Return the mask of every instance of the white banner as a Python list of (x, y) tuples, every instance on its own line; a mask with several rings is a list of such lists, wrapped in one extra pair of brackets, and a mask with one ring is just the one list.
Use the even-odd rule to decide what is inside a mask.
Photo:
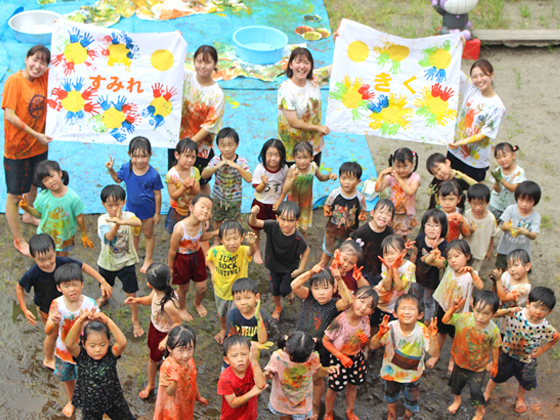
[(386, 34), (352, 21), (343, 19), (339, 31), (339, 37), (336, 41), (330, 85), (326, 124), (331, 131), (382, 136), (395, 139), (442, 144), (447, 144), (453, 141), (457, 112), (461, 66), (462, 44), (458, 34), (417, 39), (406, 39)]
[(153, 147), (171, 147), (178, 139), (180, 130), (184, 64), (187, 44), (179, 32), (163, 33), (132, 33), (107, 29), (60, 19), (55, 24), (53, 29), (48, 87), (46, 134), (57, 140), (117, 144), (128, 144), (131, 139), (137, 136), (143, 136), (149, 139)]

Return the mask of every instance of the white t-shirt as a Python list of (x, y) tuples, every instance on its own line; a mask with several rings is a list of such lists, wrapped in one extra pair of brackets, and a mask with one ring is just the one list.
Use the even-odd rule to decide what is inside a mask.
[(262, 192), (257, 192), (255, 189), (255, 199), (261, 203), (273, 205), (277, 201), (281, 194), (284, 183), (287, 175), (288, 169), (287, 165), (286, 165), (275, 172), (268, 171), (262, 163), (259, 163), (256, 168), (253, 174), (252, 183), (254, 187), (258, 186), (261, 182), (261, 177), (265, 174), (268, 178), (268, 182), (265, 188)]
[[(101, 244), (101, 251), (99, 255), (97, 263), (99, 267), (109, 271), (118, 271), (127, 266), (133, 265), (139, 261), (137, 253), (133, 243), (133, 236), (139, 236), (142, 227), (134, 227), (126, 225), (121, 225), (112, 241), (108, 241), (105, 236), (115, 224), (112, 222), (108, 222), (109, 217), (108, 213), (101, 215), (98, 219), (98, 234)], [(131, 212), (123, 211), (121, 216), (122, 220), (129, 220), (137, 217)]]
[(483, 219), (478, 219), (473, 216), (472, 209), (466, 211), (465, 216), (464, 216), (469, 227), (474, 220), (477, 230), (469, 236), (463, 238), (469, 245), (473, 259), (481, 260), (484, 259), (488, 250), (489, 244), (492, 237), (498, 237), (502, 231), (498, 227), (494, 216), (489, 210)]
[[(401, 280), (405, 286), (403, 290), (399, 291), (398, 292), (393, 283), (391, 291), (387, 292), (381, 282), (374, 287), (379, 295), (379, 299), (377, 307), (382, 311), (388, 313), (392, 313), (396, 302), (399, 297), (405, 294), (407, 294), (411, 287), (412, 283), (416, 281), (415, 273), (416, 269), (416, 265), (406, 259), (403, 264), (397, 269)], [(387, 276), (387, 268), (383, 263), (381, 276), (384, 280)]]
[[(501, 190), (498, 194), (492, 187), (491, 192), (490, 205), (494, 208), (501, 211), (505, 211), (507, 207), (516, 203), (514, 196), (514, 192), (510, 191), (501, 184)], [(522, 182), (526, 180), (525, 170), (518, 166), (510, 175), (504, 175), (501, 167), (497, 169), (502, 173), (503, 180), (511, 184), (517, 184)], [(495, 179), (490, 175), (489, 180), (491, 183), (495, 183)]]

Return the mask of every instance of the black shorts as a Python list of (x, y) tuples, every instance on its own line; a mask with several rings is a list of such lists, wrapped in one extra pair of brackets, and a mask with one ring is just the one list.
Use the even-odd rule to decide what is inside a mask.
[(455, 326), (446, 324), (445, 325), (442, 321), (443, 316), (445, 315), (445, 311), (438, 305), (437, 315), (437, 323), (438, 333), (441, 334), (447, 334), (451, 337), (454, 338), (455, 332)]
[(451, 163), (451, 167), (455, 170), (461, 172), (479, 182), (484, 181), (486, 176), (486, 172), (488, 171), (489, 167), (481, 168), (477, 168), (469, 165), (459, 159), (448, 151), (446, 158), (449, 159)]
[(122, 284), (122, 288), (125, 293), (129, 294), (136, 293), (139, 289), (137, 278), (134, 265), (130, 265), (132, 266), (127, 266), (117, 271), (110, 271), (105, 269), (101, 267), (98, 268), (100, 275), (114, 288), (116, 278), (119, 278)]
[(464, 387), (468, 385), (470, 390), (471, 396), (470, 404), (475, 407), (480, 407), (485, 405), (485, 399), (483, 393), (483, 382), (486, 374), (486, 370), (479, 372), (475, 372), (462, 368), (455, 364), (452, 375), (449, 379), (448, 384), (451, 388), (452, 394), (455, 395), (460, 396)]
[(293, 279), (290, 272), (286, 273), (281, 273), (270, 271), (270, 289), (273, 296), (280, 296), (285, 297), (289, 295), (292, 291), (291, 287), (291, 283)]
[(5, 180), (8, 194), (17, 195), (21, 195), (30, 192), (36, 166), (42, 161), (47, 160), (48, 152), (26, 159), (9, 159), (4, 157)]
[(521, 387), (528, 391), (533, 391), (537, 386), (537, 360), (533, 359), (530, 363), (525, 363), (511, 357), (504, 352), (500, 354), (498, 365), (498, 372), (495, 378), (491, 379), (496, 383), (504, 383), (512, 377), (515, 376)]
[[(367, 374), (367, 365), (365, 362), (365, 358), (363, 350), (353, 356), (349, 356), (353, 363), (353, 365), (347, 368), (340, 366), (340, 374), (336, 375), (337, 376), (330, 374), (328, 378), (328, 384), (329, 388), (336, 392), (342, 391), (346, 386), (349, 383), (357, 386), (364, 382)], [(330, 366), (340, 364), (339, 359), (331, 354), (330, 357)]]

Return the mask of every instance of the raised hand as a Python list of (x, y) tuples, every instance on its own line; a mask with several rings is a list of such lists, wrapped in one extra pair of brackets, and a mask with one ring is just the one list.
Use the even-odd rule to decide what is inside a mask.
[(390, 316), (389, 315), (385, 315), (382, 322), (379, 326), (379, 329), (377, 334), (379, 338), (382, 338), (388, 331), (389, 333), (390, 328), (388, 325), (390, 318)]
[(260, 207), (257, 205), (256, 205), (252, 207), (250, 211), (251, 214), (257, 216), (260, 210)]
[(299, 173), (297, 168), (294, 168), (293, 172), (292, 173), (292, 179), (295, 181), (299, 175)]
[(452, 303), (452, 306), (455, 312), (461, 309), (466, 301), (466, 297), (462, 297), (458, 299), (454, 299)]
[(441, 252), (438, 248), (434, 248), (429, 254), (430, 255), (435, 259), (440, 259), (442, 255), (441, 256)]
[(96, 320), (100, 321), (106, 324), (109, 322), (109, 317), (104, 313), (100, 311), (96, 311), (96, 312), (92, 314), (92, 318)]
[(310, 271), (314, 274), (317, 274), (324, 270), (324, 269), (320, 264), (316, 264), (316, 265), (312, 267)]
[(461, 273), (467, 273), (467, 272), (472, 274), (474, 271), (472, 267), (470, 266), (464, 266), (458, 270), (460, 274)]
[(251, 231), (245, 235), (245, 240), (248, 245), (253, 245), (256, 241), (257, 237), (255, 233)]
[(469, 227), (471, 231), (471, 232), (475, 232), (477, 229), (478, 228), (474, 220), (470, 223)]
[(113, 170), (114, 162), (115, 162), (115, 158), (111, 158), (111, 156), (109, 156), (109, 161), (105, 163), (105, 167), (110, 171)]
[(391, 265), (380, 256), (378, 256), (379, 260), (381, 261), (383, 265), (385, 265), (388, 269), (391, 268)]
[(435, 318), (432, 318), (431, 322), (428, 328), (428, 333), (431, 338), (434, 339), (436, 338), (438, 332), (437, 323), (437, 317), (433, 317)]
[(336, 250), (334, 254), (333, 260), (331, 264), (331, 268), (333, 268), (338, 269), (340, 265), (340, 251), (338, 250)]
[(409, 238), (405, 244), (405, 248), (406, 250), (410, 250), (414, 248), (414, 243), (415, 245), (416, 241), (411, 241)]
[(362, 276), (362, 274), (361, 273), (364, 267), (362, 266), (358, 269), (356, 264), (354, 264), (352, 276), (354, 280), (358, 281)]
[(336, 174), (332, 173), (329, 174), (329, 179), (335, 181), (337, 180), (338, 176)]
[(394, 261), (392, 265), (392, 268), (397, 269), (399, 268), (403, 261), (407, 253), (407, 250), (405, 249), (400, 253)]
[(268, 176), (264, 175), (262, 175), (261, 178), (261, 182), (265, 184), (265, 185), (268, 184)]
[(433, 249), (438, 249), (438, 243), (440, 238), (440, 234), (437, 234), (434, 240), (430, 240), (430, 244)]

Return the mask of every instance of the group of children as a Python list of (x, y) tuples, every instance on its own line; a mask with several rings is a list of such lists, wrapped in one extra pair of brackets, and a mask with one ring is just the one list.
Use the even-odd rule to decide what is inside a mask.
[[(500, 167), (492, 173), (493, 190), (452, 169), (450, 161), (438, 152), (427, 159), (427, 170), (435, 176), (430, 187), (430, 208), (421, 216), (420, 232), (413, 242), (410, 238), (416, 228), (416, 194), (420, 185), (417, 154), (406, 148), (397, 149), (389, 158), (389, 168), (380, 172), (375, 190), (390, 188), (389, 199), (378, 199), (368, 223), (366, 203), (358, 188), (363, 171), (357, 162), (345, 162), (336, 174), (322, 172), (313, 160), (313, 148), (306, 141), (294, 145), (294, 165), (288, 168), (285, 149), (281, 141), (272, 138), (264, 144), (252, 177), (246, 160), (236, 154), (239, 138), (234, 129), (224, 127), (215, 138), (219, 152), (201, 172), (194, 166), (199, 146), (189, 138), (181, 139), (174, 151), (175, 163), (165, 177), (172, 205), (164, 225), (171, 235), (167, 264), (154, 263), (154, 227), (160, 220), (162, 182), (159, 174), (149, 164), (152, 149), (147, 138), (137, 137), (129, 143), (129, 161), (117, 172), (112, 158), (106, 165), (115, 183), (126, 182), (126, 191), (118, 185), (107, 185), (100, 196), (106, 212), (98, 218), (98, 235), (100, 239), (99, 272), (69, 257), (76, 224), (81, 228), (83, 245), (93, 246), (86, 233), (81, 200), (68, 186), (68, 175), (52, 160), (37, 165), (36, 181), (44, 187), (32, 208), (22, 199), (21, 208), (41, 221), (37, 234), (28, 243), (36, 264), (23, 276), (17, 287), (18, 300), (29, 323), (36, 325), (35, 317), (25, 304), (25, 291), (35, 290), (35, 301), (46, 331), (44, 362), (65, 385), (69, 400), (63, 411), (69, 417), (78, 406), (86, 418), (133, 418), (120, 389), (115, 365), (127, 342), (121, 330), (98, 309), (110, 299), (116, 278), (120, 279), (131, 311), (134, 336), (145, 334), (138, 320), (138, 305), (150, 305), (148, 383), (139, 396), (146, 399), (156, 387), (156, 374), (162, 360), (154, 419), (192, 419), (196, 401), (208, 404), (198, 391), (193, 354), (197, 340), (194, 331), (182, 323), (192, 321), (185, 299), (192, 279), (195, 287), (194, 310), (203, 318), (208, 312), (203, 305), (209, 268), (220, 327), (214, 338), (223, 348), (223, 365), (217, 392), (223, 397), (221, 419), (256, 419), (257, 398), (271, 380), (270, 412), (282, 419), (318, 419), (323, 396), (326, 408), (325, 419), (331, 420), (337, 393), (346, 389), (346, 416), (351, 420), (359, 419), (354, 412), (358, 386), (365, 381), (370, 350), (385, 346), (381, 371), (389, 419), (396, 419), (396, 404), (402, 393), (408, 420), (418, 411), (419, 383), (424, 370), (436, 366), (447, 335), (454, 337), (448, 371), (454, 400), (447, 410), (455, 414), (461, 403), (461, 389), (469, 385), (476, 420), (482, 420), (493, 387), (515, 376), (520, 385), (514, 409), (525, 411), (524, 393), (536, 388), (536, 358), (557, 342), (560, 336), (545, 318), (555, 306), (555, 293), (546, 287), (530, 287), (530, 244), (539, 234), (540, 217), (533, 207), (540, 201), (541, 189), (514, 162), (516, 148), (504, 142), (496, 146), (495, 155)], [(320, 260), (306, 272), (310, 250), (306, 235), (312, 223), (314, 177), (321, 181), (339, 179), (340, 185), (329, 194), (323, 210), (327, 219)], [(301, 315), (295, 332), (281, 330), (278, 347), (263, 370), (259, 364), (259, 351), (268, 347), (268, 323), (282, 321), (282, 297), (290, 303), (297, 297), (302, 301)], [(268, 268), (274, 311), (270, 317), (262, 310), (256, 281), (248, 278), (248, 266), (252, 259)], [(135, 268), (140, 231), (146, 238), (146, 255), (140, 271), (146, 273), (151, 295), (137, 298), (138, 284)], [(252, 231), (245, 233), (240, 221), (242, 181), (251, 182), (255, 192), (248, 223)], [(492, 260), (494, 240), (502, 230), (495, 270), (491, 272), (492, 290), (487, 290), (479, 274), (484, 259)], [(97, 301), (82, 295), (82, 272), (96, 278), (103, 294)], [(212, 198), (200, 193), (200, 180), (216, 176)], [(266, 233), (264, 259), (259, 250), (260, 230)], [(492, 375), (484, 392), (483, 383), (487, 371)], [(214, 246), (208, 250), (203, 243), (214, 238)], [(110, 347), (109, 331), (117, 343)]]

